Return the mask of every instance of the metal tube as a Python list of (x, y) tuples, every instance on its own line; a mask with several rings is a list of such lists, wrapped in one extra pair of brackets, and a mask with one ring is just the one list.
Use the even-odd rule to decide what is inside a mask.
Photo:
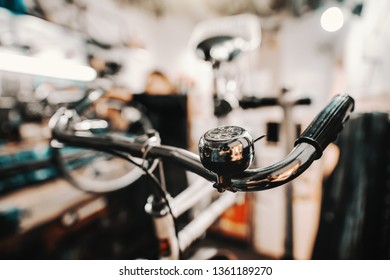
[[(148, 147), (147, 158), (158, 158), (165, 159), (201, 176), (210, 181), (215, 182), (217, 178), (217, 175), (205, 169), (201, 163), (198, 155), (186, 150), (169, 146), (146, 146), (145, 143), (141, 143), (122, 137), (116, 137), (115, 135), (97, 136), (90, 134), (77, 134), (75, 135), (71, 132), (66, 132), (67, 123), (69, 118), (65, 116), (58, 119), (53, 129), (53, 137), (68, 144), (77, 146), (106, 151), (115, 150), (128, 153), (135, 157), (144, 157), (146, 147)], [(309, 167), (316, 157), (316, 149), (311, 144), (305, 143), (300, 143), (294, 148), (290, 154), (280, 161), (270, 166), (247, 170), (238, 175), (233, 176), (231, 187), (227, 190), (234, 191), (260, 191), (270, 189), (285, 184), (298, 176)]]
[(185, 227), (180, 231), (178, 235), (179, 243), (180, 250), (183, 251), (188, 248), (190, 244), (198, 238), (202, 236), (206, 231), (226, 209), (235, 204), (237, 200), (237, 194), (227, 193), (222, 195), (214, 202), (204, 211)]
[(198, 178), (194, 183), (187, 187), (187, 188), (174, 198), (170, 202), (173, 214), (176, 218), (182, 215), (182, 214), (190, 209), (197, 203), (202, 199), (209, 196), (212, 193), (216, 191), (210, 187), (210, 182), (202, 178)]
[[(284, 246), (285, 250), (284, 257), (286, 259), (293, 259), (294, 253), (294, 224), (293, 193), (294, 187), (291, 181), (286, 184), (284, 189), (285, 195), (285, 235)], [(282, 125), (284, 132), (285, 132), (283, 141), (284, 145), (285, 153), (288, 154), (294, 146), (294, 139), (296, 138), (295, 131), (295, 125), (293, 119), (293, 113), (292, 111), (294, 104), (293, 102), (283, 102), (282, 107), (284, 114)]]
[(263, 168), (249, 169), (238, 176), (232, 179), (231, 191), (260, 191), (270, 189), (285, 184), (298, 176), (306, 170), (314, 160), (316, 153), (315, 148), (309, 144), (303, 143), (296, 146), (289, 155), (280, 161), (272, 165)]

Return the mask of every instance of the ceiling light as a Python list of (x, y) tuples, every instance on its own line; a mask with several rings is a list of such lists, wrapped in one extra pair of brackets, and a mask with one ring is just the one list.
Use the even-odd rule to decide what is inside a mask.
[(341, 9), (337, 7), (331, 7), (326, 10), (325, 10), (321, 16), (321, 26), (325, 31), (332, 32), (339, 31), (337, 30), (341, 29), (344, 24), (344, 18), (343, 13)]
[(37, 58), (20, 55), (9, 53), (0, 53), (0, 71), (6, 71), (39, 76), (78, 81), (91, 81), (95, 79), (97, 74), (95, 70), (88, 66), (79, 65), (68, 61), (41, 58)]

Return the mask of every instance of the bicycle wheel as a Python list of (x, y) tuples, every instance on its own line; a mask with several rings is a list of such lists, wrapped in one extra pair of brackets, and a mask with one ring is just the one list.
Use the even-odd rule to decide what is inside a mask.
[[(102, 193), (113, 191), (129, 186), (137, 180), (144, 174), (143, 170), (132, 163), (119, 157), (106, 152), (103, 152), (87, 149), (67, 146), (56, 150), (57, 160), (64, 175), (69, 181), (77, 187), (87, 192)], [(134, 158), (134, 161), (140, 165), (144, 164), (141, 159)], [(151, 166), (144, 166), (147, 168)]]
[[(139, 158), (135, 158), (125, 159), (117, 154), (107, 152), (97, 151), (92, 149), (69, 146), (63, 146), (62, 144), (55, 148), (56, 161), (65, 178), (66, 178), (75, 186), (85, 191), (95, 193), (104, 193), (114, 191), (129, 186), (140, 178), (145, 173), (140, 166), (152, 170), (156, 167), (156, 162), (145, 161)], [(104, 133), (114, 133), (128, 139), (136, 139), (136, 137), (143, 134), (148, 130), (152, 128), (150, 122), (143, 112), (136, 108), (127, 106), (119, 109), (116, 103), (115, 107), (108, 110), (110, 112), (109, 116), (104, 116), (97, 114), (93, 107), (85, 110), (80, 118), (82, 120), (98, 117), (107, 121), (110, 125)], [(113, 121), (112, 116), (119, 117), (122, 119)], [(126, 125), (117, 126), (118, 122)], [(107, 102), (107, 106), (110, 106), (110, 102)], [(89, 130), (88, 133), (93, 133)]]

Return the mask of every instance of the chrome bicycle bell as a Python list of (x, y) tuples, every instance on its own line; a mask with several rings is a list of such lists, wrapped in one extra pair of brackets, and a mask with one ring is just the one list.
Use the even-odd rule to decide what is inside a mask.
[(222, 126), (209, 130), (200, 138), (198, 147), (201, 162), (205, 168), (218, 175), (217, 183), (215, 186), (218, 190), (222, 190), (228, 188), (230, 184), (231, 177), (242, 172), (247, 169), (252, 162), (254, 157), (254, 140), (247, 130), (237, 126)]

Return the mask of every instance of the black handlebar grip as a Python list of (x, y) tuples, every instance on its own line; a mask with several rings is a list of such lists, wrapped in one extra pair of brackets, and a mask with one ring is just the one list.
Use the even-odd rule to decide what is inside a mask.
[[(262, 98), (252, 97), (243, 97), (239, 102), (240, 107), (244, 109), (257, 108), (271, 106), (281, 105), (279, 98), (275, 97), (266, 97)], [(302, 98), (297, 100), (292, 104), (295, 105), (310, 105), (311, 103), (311, 99), (309, 98)]]
[(302, 99), (298, 99), (295, 103), (294, 105), (311, 105), (311, 98), (300, 98)]
[(240, 107), (244, 109), (256, 108), (268, 106), (274, 106), (279, 104), (278, 98), (271, 97), (267, 98), (247, 97), (243, 97), (239, 102)]
[(317, 116), (296, 141), (295, 145), (302, 143), (308, 143), (314, 146), (316, 150), (316, 159), (320, 158), (326, 147), (332, 142), (336, 140), (338, 133), (342, 130), (345, 123), (349, 118), (350, 115), (354, 108), (354, 99), (347, 95), (336, 95), (330, 102)]

